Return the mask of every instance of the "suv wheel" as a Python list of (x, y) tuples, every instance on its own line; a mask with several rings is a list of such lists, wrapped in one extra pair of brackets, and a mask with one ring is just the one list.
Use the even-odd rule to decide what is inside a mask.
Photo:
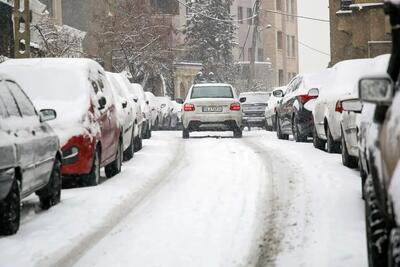
[(45, 187), (37, 192), (37, 194), (39, 197), (42, 209), (46, 210), (59, 203), (61, 199), (62, 178), (61, 177), (61, 162), (57, 159), (55, 159), (55, 160), (49, 181), (46, 187)]
[(280, 122), (279, 118), (277, 118), (277, 123), (276, 121), (277, 127), (277, 135), (278, 139), (283, 140), (287, 140), (289, 139), (289, 135), (285, 134), (282, 133)]
[(134, 132), (132, 129), (132, 132), (131, 141), (129, 146), (126, 151), (123, 152), (123, 159), (124, 161), (128, 161), (133, 158), (135, 150), (135, 143)]
[(20, 190), (18, 182), (15, 179), (10, 191), (4, 200), (0, 201), (0, 235), (10, 235), (14, 234), (18, 231), (20, 223)]
[(327, 152), (332, 154), (335, 153), (340, 153), (340, 143), (335, 141), (334, 140), (331, 133), (329, 126), (328, 124), (326, 132), (327, 138)]
[(107, 178), (110, 178), (116, 175), (121, 172), (122, 160), (122, 154), (123, 148), (122, 141), (120, 140), (117, 148), (115, 160), (109, 164), (105, 166), (105, 173)]
[(344, 134), (342, 130), (341, 147), (342, 145), (342, 161), (343, 165), (349, 168), (356, 168), (358, 165), (358, 160), (356, 157), (349, 155), (347, 148), (347, 147)]
[(93, 164), (92, 167), (91, 172), (87, 175), (86, 180), (86, 184), (90, 186), (95, 186), (99, 184), (100, 182), (100, 171), (101, 159), (100, 150), (98, 149), (96, 149), (94, 156)]
[(365, 197), (365, 211), (366, 231), (367, 239), (368, 259), (370, 267), (374, 267), (387, 266), (387, 247), (388, 241), (387, 226), (384, 219), (383, 215), (379, 209), (373, 184), (372, 178), (373, 177), (369, 176), (366, 181), (364, 189)]
[(233, 134), (234, 134), (234, 138), (242, 138), (243, 134), (242, 129), (238, 127), (239, 128), (234, 129)]
[(189, 139), (190, 135), (189, 130), (185, 129), (183, 129), (182, 134), (183, 139)]
[(318, 134), (315, 126), (314, 125), (313, 136), (313, 144), (316, 149), (323, 150), (325, 149), (326, 141), (318, 137)]
[(293, 136), (296, 142), (305, 142), (307, 141), (307, 137), (300, 133), (299, 124), (299, 122), (297, 117), (296, 115), (293, 119), (292, 124), (292, 128)]

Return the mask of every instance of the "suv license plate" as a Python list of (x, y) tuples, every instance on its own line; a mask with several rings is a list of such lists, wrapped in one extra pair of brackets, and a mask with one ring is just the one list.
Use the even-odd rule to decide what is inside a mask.
[(223, 107), (221, 106), (207, 106), (202, 108), (203, 112), (221, 112), (223, 111)]

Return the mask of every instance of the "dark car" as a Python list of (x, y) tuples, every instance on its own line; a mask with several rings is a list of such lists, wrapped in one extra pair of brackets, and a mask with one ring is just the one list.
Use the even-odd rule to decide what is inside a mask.
[(61, 163), (62, 157), (59, 149), (60, 147), (58, 138), (49, 125), (45, 121), (55, 119), (56, 115), (55, 110), (43, 110), (38, 114), (31, 101), (17, 84), (13, 80), (0, 75), (0, 235), (8, 235), (16, 233), (19, 228), (21, 199), (35, 192), (39, 197), (43, 209), (47, 209), (59, 202), (61, 194)]
[(369, 171), (364, 188), (366, 230), (369, 267), (400, 267), (400, 163), (400, 96), (399, 92), (400, 54), (400, 32), (398, 27), (400, 23), (399, 17), (400, 9), (400, 2), (385, 2), (386, 11), (390, 13), (390, 19), (393, 30), (393, 52), (388, 69), (387, 74), (376, 75), (362, 78), (359, 83), (359, 94), (363, 102), (376, 104), (373, 118), (377, 126), (372, 145), (368, 147)]
[(269, 92), (242, 92), (239, 97), (242, 103), (243, 117), (243, 126), (250, 128), (253, 127), (265, 127), (265, 108), (267, 107), (267, 103), (270, 97), (271, 93)]
[(312, 83), (307, 80), (305, 76), (297, 75), (289, 84), (285, 95), (282, 99), (277, 107), (277, 112), (276, 116), (277, 120), (277, 134), (278, 138), (288, 140), (290, 135), (293, 135), (296, 142), (305, 142), (307, 138), (313, 136), (313, 130), (314, 126), (311, 108), (306, 105), (309, 101), (318, 97), (319, 93), (319, 89), (311, 87)]

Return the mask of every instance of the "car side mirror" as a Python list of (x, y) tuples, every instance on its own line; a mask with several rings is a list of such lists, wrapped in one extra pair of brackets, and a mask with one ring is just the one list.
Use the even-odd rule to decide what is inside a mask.
[(319, 95), (319, 89), (317, 88), (313, 88), (309, 90), (308, 95), (308, 96), (313, 97), (318, 97)]
[(277, 90), (273, 92), (273, 96), (278, 98), (282, 98), (284, 96), (284, 92), (281, 90)]
[(126, 99), (122, 104), (122, 107), (125, 109), (126, 108), (128, 103), (127, 103)]
[(342, 103), (342, 107), (344, 111), (352, 111), (358, 113), (360, 113), (361, 112), (363, 107), (362, 102), (358, 99), (353, 99), (349, 100), (343, 100)]
[(56, 119), (57, 115), (56, 111), (52, 109), (41, 109), (39, 113), (40, 122), (44, 122), (54, 120)]
[(247, 99), (246, 97), (242, 97), (239, 99), (240, 103), (245, 103)]
[(98, 99), (99, 109), (100, 110), (101, 110), (105, 108), (107, 102), (105, 97), (103, 96), (102, 96)]
[(394, 93), (394, 89), (393, 82), (388, 76), (386, 77), (372, 77), (364, 78), (359, 81), (359, 96), (362, 102), (373, 103), (380, 105), (389, 105), (392, 101)]
[(184, 102), (183, 99), (179, 98), (177, 98), (175, 99), (176, 103), (181, 104), (185, 103)]

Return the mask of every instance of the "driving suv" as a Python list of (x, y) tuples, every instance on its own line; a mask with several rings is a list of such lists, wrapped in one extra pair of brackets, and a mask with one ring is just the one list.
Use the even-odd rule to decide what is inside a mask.
[(242, 120), (243, 116), (242, 109), (235, 90), (230, 84), (207, 83), (202, 84), (196, 84), (191, 87), (189, 91), (183, 107), (184, 111), (182, 119), (183, 123), (183, 139), (189, 138), (190, 131), (233, 131), (234, 137), (238, 138), (242, 137)]
[(254, 127), (265, 127), (265, 110), (268, 101), (270, 97), (270, 92), (245, 92), (240, 94), (239, 99), (243, 101), (242, 104), (242, 109), (244, 114), (243, 117), (243, 125), (249, 128)]
[(46, 121), (55, 119), (56, 111), (47, 109), (37, 112), (31, 101), (15, 81), (0, 74), (0, 189), (0, 235), (11, 235), (18, 231), (20, 223), (20, 215), (21, 199), (26, 197), (35, 192), (39, 197), (42, 209), (47, 209), (60, 202), (61, 190), (61, 179), (60, 170), (62, 157), (58, 138)]

